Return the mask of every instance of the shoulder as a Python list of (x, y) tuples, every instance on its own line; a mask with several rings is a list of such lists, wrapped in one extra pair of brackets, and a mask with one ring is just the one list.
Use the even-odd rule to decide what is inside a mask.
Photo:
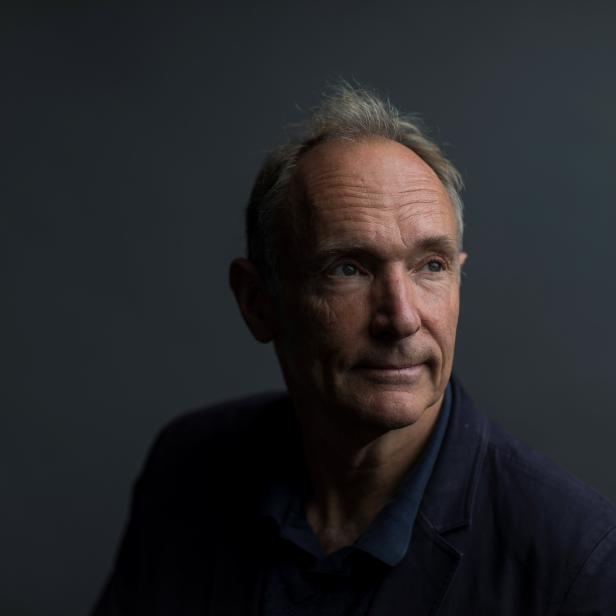
[[(534, 449), (504, 429), (477, 409), (472, 399), (458, 382), (454, 382), (454, 406), (448, 430), (449, 437), (445, 442), (445, 448), (455, 452), (447, 456), (447, 472), (454, 472), (460, 477), (471, 476), (469, 483), (479, 490), (489, 493), (491, 505), (520, 516), (521, 520), (532, 519), (539, 523), (541, 517), (550, 523), (574, 528), (585, 519), (608, 525), (616, 525), (616, 506), (591, 487), (568, 472), (548, 457)], [(466, 498), (474, 499), (474, 488), (466, 493)], [(476, 460), (472, 465), (468, 459)]]
[(487, 418), (485, 436), (486, 441), (485, 458), (483, 471), (498, 496), (526, 517), (534, 510), (544, 512), (546, 520), (563, 531), (568, 528), (572, 533), (577, 529), (588, 526), (591, 519), (594, 526), (603, 528), (616, 526), (616, 506), (591, 487), (568, 472), (546, 456), (538, 452), (512, 435)]
[(532, 572), (537, 586), (547, 589), (557, 586), (561, 589), (557, 594), (564, 613), (569, 613), (567, 609), (583, 610), (590, 599), (612, 602), (616, 600), (616, 506), (595, 490), (563, 469), (554, 462), (486, 419), (484, 460), (482, 466), (477, 516), (485, 528), (493, 528), (502, 557), (513, 566)]
[(239, 463), (245, 464), (251, 454), (277, 431), (284, 429), (284, 419), (292, 413), (288, 395), (282, 391), (262, 393), (235, 399), (183, 413), (175, 418), (161, 429), (150, 450), (146, 463), (144, 473), (160, 476), (167, 475), (174, 479), (189, 476), (192, 471), (203, 473), (216, 464), (223, 465), (228, 469)]
[(219, 403), (185, 412), (175, 418), (162, 428), (158, 438), (160, 442), (174, 442), (181, 441), (184, 445), (206, 438), (232, 436), (253, 428), (282, 406), (289, 403), (288, 395), (281, 391), (272, 391), (224, 401)]
[(612, 613), (600, 610), (616, 604), (616, 507), (607, 499), (549, 459), (504, 430), (478, 411), (462, 387), (457, 384), (454, 388), (454, 404), (444, 443), (431, 482), (426, 517), (439, 532), (446, 533), (453, 546), (464, 554), (464, 571), (459, 579), (466, 579), (470, 588), (492, 587), (519, 607), (514, 613), (534, 613), (528, 605), (543, 605), (548, 614)]

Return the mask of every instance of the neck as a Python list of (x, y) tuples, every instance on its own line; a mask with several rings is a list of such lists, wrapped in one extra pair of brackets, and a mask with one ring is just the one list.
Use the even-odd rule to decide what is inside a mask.
[(312, 486), (312, 495), (306, 506), (307, 519), (327, 553), (353, 543), (367, 528), (378, 514), (394, 497), (404, 477), (418, 459), (436, 423), (443, 398), (425, 411), (418, 421), (405, 427), (380, 433), (367, 438), (364, 431), (361, 438), (355, 430), (336, 426), (324, 426), (302, 409), (297, 409), (302, 428), (305, 457)]

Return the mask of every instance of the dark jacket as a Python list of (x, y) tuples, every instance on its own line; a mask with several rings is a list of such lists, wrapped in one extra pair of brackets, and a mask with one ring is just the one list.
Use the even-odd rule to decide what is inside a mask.
[[(374, 616), (475, 615), (616, 615), (616, 508), (605, 499), (493, 425), (477, 411), (460, 386), (454, 380), (451, 418), (439, 456), (426, 490), (405, 560), (387, 573), (369, 612)], [(257, 614), (267, 549), (255, 514), (265, 481), (272, 473), (293, 472), (301, 445), (287, 395), (257, 396), (198, 411), (175, 420), (161, 433), (135, 486), (131, 516), (113, 573), (93, 615), (97, 616), (126, 615), (171, 616)]]

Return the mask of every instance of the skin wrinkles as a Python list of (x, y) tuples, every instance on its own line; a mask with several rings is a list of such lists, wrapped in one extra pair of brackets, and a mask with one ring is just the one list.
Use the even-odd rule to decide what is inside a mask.
[[(392, 192), (376, 192), (367, 190), (362, 186), (352, 187), (348, 185), (342, 184), (336, 187), (337, 198), (341, 200), (345, 198), (369, 202), (370, 206), (374, 206), (374, 201), (383, 198), (382, 207), (390, 207), (387, 202), (389, 200), (394, 204), (393, 207), (398, 207), (398, 198), (407, 195), (414, 197), (409, 203), (434, 203), (438, 197), (438, 193), (424, 189), (419, 188)], [(419, 198), (415, 195), (424, 195), (424, 199)], [(313, 198), (319, 199), (318, 192)], [(322, 205), (327, 206), (327, 201), (323, 201)], [(337, 202), (332, 206), (337, 208)], [(333, 189), (333, 186), (329, 186), (328, 189)]]
[[(313, 183), (315, 174), (311, 174), (296, 185), (294, 193), (305, 191), (302, 200), (304, 213), (308, 210), (309, 226), (313, 227), (323, 223), (326, 216), (333, 235), (339, 232), (364, 232), (373, 236), (375, 243), (379, 243), (379, 229), (385, 234), (391, 229), (392, 222), (398, 229), (414, 217), (431, 216), (443, 216), (436, 206), (449, 198), (444, 188), (440, 183), (434, 188), (435, 178), (422, 177), (414, 183), (420, 185), (409, 187), (408, 176), (396, 179), (400, 185), (398, 190), (392, 191), (389, 184), (382, 190), (369, 189), (365, 183), (357, 184), (358, 190), (348, 191), (348, 181), (339, 183), (339, 176), (331, 173), (319, 178), (320, 182), (316, 187)], [(391, 220), (382, 216), (384, 211), (396, 212), (396, 220)], [(400, 234), (398, 239), (406, 243), (406, 237)], [(313, 203), (318, 203), (318, 208), (310, 207)], [(433, 186), (425, 185), (431, 181)], [(305, 230), (306, 219), (302, 225)]]
[[(340, 186), (323, 192), (311, 190), (307, 195), (306, 201), (319, 203), (322, 213), (329, 210), (340, 211), (346, 202), (352, 203), (354, 207), (359, 205), (358, 201), (366, 203), (364, 207), (368, 210), (372, 210), (376, 207), (388, 210), (397, 210), (404, 206), (414, 207), (422, 204), (430, 206), (436, 204), (443, 195), (437, 191), (425, 189), (420, 189), (392, 192), (384, 192), (368, 191), (361, 187), (354, 191), (345, 186)], [(409, 200), (401, 202), (401, 197)]]
[[(432, 220), (436, 228), (442, 218), (432, 212), (433, 206), (422, 207), (420, 203), (409, 207), (405, 204), (400, 208), (395, 221), (382, 220), (375, 212), (375, 208), (355, 206), (347, 208), (341, 207), (328, 213), (329, 237), (322, 240), (318, 251), (313, 251), (313, 262), (318, 263), (320, 255), (334, 250), (351, 252), (357, 247), (378, 255), (384, 260), (390, 258), (406, 259), (413, 251), (416, 241), (403, 233), (402, 228), (413, 223), (414, 219)], [(449, 257), (458, 251), (456, 237), (443, 242), (444, 246), (440, 251)], [(314, 245), (316, 239), (312, 236), (308, 243)], [(393, 251), (396, 246), (401, 247), (396, 255)], [(313, 216), (313, 221), (318, 225), (319, 219)], [(386, 247), (389, 253), (383, 252)]]

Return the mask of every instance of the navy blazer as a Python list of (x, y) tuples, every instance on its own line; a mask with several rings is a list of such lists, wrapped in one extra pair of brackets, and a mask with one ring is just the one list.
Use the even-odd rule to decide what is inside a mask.
[[(455, 379), (450, 422), (415, 523), (410, 547), (403, 561), (388, 572), (373, 601), (370, 616), (474, 615), (527, 616), (616, 615), (616, 508), (604, 498), (504, 432), (480, 414)], [(273, 473), (294, 472), (301, 443), (289, 399), (285, 394), (268, 394), (231, 402), (180, 417), (162, 431), (135, 486), (130, 518), (112, 575), (92, 615), (97, 616), (150, 616), (257, 615), (261, 588), (266, 569), (267, 549), (256, 513), (265, 479)]]

